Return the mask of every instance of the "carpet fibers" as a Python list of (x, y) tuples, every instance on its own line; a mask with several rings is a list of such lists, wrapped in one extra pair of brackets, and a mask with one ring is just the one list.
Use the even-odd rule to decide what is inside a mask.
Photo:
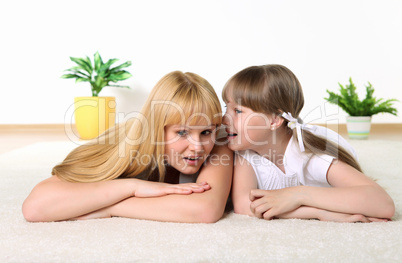
[(44, 223), (29, 223), (24, 220), (21, 211), (22, 202), (37, 183), (50, 175), (51, 168), (65, 157), (67, 153), (77, 145), (71, 142), (60, 142), (38, 143), (0, 155), (0, 262), (268, 262), (402, 262), (402, 174), (398, 172), (402, 159), (402, 142), (392, 141), (366, 140), (368, 141), (351, 141), (357, 152), (364, 171), (386, 189), (396, 203), (396, 213), (392, 221), (385, 223), (344, 223), (322, 222), (314, 220), (277, 220), (267, 221), (230, 213), (214, 224), (196, 224), (170, 223), (120, 218)]

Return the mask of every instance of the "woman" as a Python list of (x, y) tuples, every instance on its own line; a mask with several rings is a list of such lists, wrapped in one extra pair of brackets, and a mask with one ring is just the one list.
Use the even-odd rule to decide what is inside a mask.
[[(203, 78), (195, 74), (176, 71), (165, 75), (153, 89), (140, 114), (126, 123), (111, 129), (99, 137), (96, 144), (92, 143), (80, 146), (71, 152), (62, 163), (54, 167), (52, 172), (53, 176), (38, 183), (24, 202), (22, 209), (24, 217), (29, 221), (54, 221), (76, 219), (103, 218), (115, 216), (162, 221), (210, 223), (219, 220), (223, 214), (231, 186), (233, 163), (233, 156), (230, 150), (225, 146), (215, 144), (217, 132), (222, 120), (220, 102), (211, 85)], [(183, 184), (170, 184), (179, 182), (190, 182)]]

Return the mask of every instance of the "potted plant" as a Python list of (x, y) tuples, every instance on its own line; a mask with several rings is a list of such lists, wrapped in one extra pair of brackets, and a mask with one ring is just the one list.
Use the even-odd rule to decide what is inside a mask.
[(326, 100), (331, 103), (336, 104), (346, 112), (350, 116), (347, 116), (347, 127), (349, 138), (354, 139), (367, 139), (368, 137), (371, 125), (371, 116), (380, 113), (389, 113), (397, 116), (397, 109), (393, 107), (393, 102), (398, 101), (395, 99), (389, 99), (384, 101), (383, 99), (377, 99), (373, 97), (374, 89), (369, 81), (366, 87), (366, 95), (364, 99), (360, 100), (356, 91), (356, 87), (350, 77), (349, 79), (349, 85), (345, 85), (345, 87), (339, 83), (340, 89), (340, 95), (327, 90), (329, 96)]
[(133, 75), (122, 69), (131, 66), (131, 60), (112, 68), (112, 65), (119, 59), (109, 59), (105, 64), (98, 51), (94, 55), (94, 59), (93, 64), (89, 57), (84, 58), (70, 57), (70, 60), (76, 63), (76, 66), (66, 69), (67, 73), (61, 76), (61, 78), (68, 79), (75, 79), (75, 83), (82, 82), (89, 82), (91, 87), (92, 97), (75, 97), (75, 115), (76, 127), (81, 139), (91, 139), (95, 138), (111, 127), (115, 124), (115, 109), (116, 105), (114, 97), (98, 97), (104, 87), (109, 86), (129, 88), (128, 86), (112, 85), (110, 82), (116, 83), (128, 79)]

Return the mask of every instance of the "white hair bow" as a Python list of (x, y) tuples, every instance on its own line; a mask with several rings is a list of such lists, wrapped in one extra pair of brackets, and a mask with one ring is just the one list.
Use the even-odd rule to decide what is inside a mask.
[(296, 129), (297, 136), (299, 144), (299, 145), (301, 152), (304, 152), (305, 150), (303, 141), (302, 136), (302, 132), (301, 130), (306, 126), (303, 124), (298, 122), (298, 120), (292, 116), (290, 112), (286, 113), (282, 113), (282, 117), (289, 121), (288, 122), (287, 126), (293, 130), (295, 127)]

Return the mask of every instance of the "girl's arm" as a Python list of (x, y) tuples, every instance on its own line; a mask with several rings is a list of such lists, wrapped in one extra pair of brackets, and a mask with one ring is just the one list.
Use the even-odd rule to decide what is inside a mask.
[[(232, 199), (235, 213), (248, 215), (251, 216), (256, 216), (251, 212), (250, 205), (251, 205), (250, 194), (251, 190), (257, 188), (257, 182), (255, 173), (251, 165), (242, 157), (236, 154), (235, 159), (235, 163), (236, 163), (233, 177), (232, 190)], [(275, 218), (288, 219), (317, 219), (323, 221), (348, 222), (370, 222), (376, 219), (371, 219), (359, 214), (352, 214), (338, 213), (312, 207), (302, 206), (290, 212), (275, 216)], [(383, 220), (375, 220), (379, 222)]]
[(211, 223), (215, 222), (221, 218), (223, 214), (231, 186), (233, 167), (233, 153), (225, 146), (216, 146), (212, 152), (208, 162), (202, 169), (198, 177), (197, 182), (202, 182), (207, 181), (211, 189), (201, 193), (196, 193), (189, 195), (170, 195), (152, 198), (137, 198), (135, 197), (129, 198), (107, 208), (95, 212), (77, 219), (101, 218), (114, 216), (161, 221), (196, 223)]
[(371, 218), (358, 214), (351, 214), (339, 213), (320, 209), (312, 207), (302, 206), (295, 210), (275, 217), (275, 218), (288, 219), (292, 219), (296, 218), (301, 219), (317, 219), (321, 221), (342, 222), (347, 222), (351, 223), (356, 222), (362, 222), (366, 223), (371, 222), (384, 222), (388, 221), (387, 219)]
[(169, 194), (189, 194), (193, 192), (201, 192), (209, 189), (209, 185), (205, 183), (195, 184), (188, 184), (174, 185), (162, 183), (152, 182), (136, 179), (120, 179), (91, 183), (75, 183), (63, 181), (56, 176), (52, 177), (40, 182), (32, 191), (23, 203), (22, 210), (23, 214), (27, 221), (37, 222), (66, 220), (80, 216), (102, 208), (107, 207), (120, 201), (133, 196), (141, 197), (158, 196)]
[(373, 181), (360, 172), (343, 162), (335, 160), (330, 167), (327, 174), (327, 179), (332, 188), (303, 186), (291, 187), (283, 189), (270, 191), (258, 190), (252, 190), (251, 195), (252, 202), (251, 209), (256, 216), (268, 219), (272, 218), (277, 215), (283, 214), (294, 210), (303, 205), (330, 211), (349, 214), (360, 214), (368, 217), (383, 218), (390, 218), (394, 215), (395, 209), (394, 203), (386, 191)]
[(233, 179), (231, 195), (235, 213), (247, 215), (254, 216), (250, 208), (251, 203), (250, 198), (250, 193), (252, 189), (258, 189), (257, 181), (255, 173), (252, 167), (248, 161), (239, 155), (237, 153), (235, 156), (235, 165), (233, 175)]

